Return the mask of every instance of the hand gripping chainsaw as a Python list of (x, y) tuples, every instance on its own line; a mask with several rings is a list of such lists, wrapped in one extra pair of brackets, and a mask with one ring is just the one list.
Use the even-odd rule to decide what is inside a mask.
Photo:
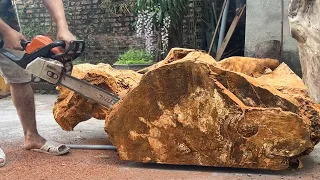
[(27, 71), (32, 74), (52, 84), (57, 85), (61, 85), (75, 92), (100, 104), (110, 108), (116, 103), (121, 99), (114, 94), (96, 86), (89, 83), (83, 80), (80, 80), (70, 75), (72, 68), (72, 61), (79, 57), (84, 51), (85, 47), (84, 41), (79, 40), (71, 41), (69, 47), (65, 50), (60, 50), (66, 48), (66, 43), (63, 41), (53, 41), (49, 38), (45, 36), (39, 35), (32, 39), (32, 41), (22, 41), (21, 44), (25, 52), (24, 56), (20, 57), (11, 52), (10, 50), (3, 48), (3, 41), (0, 42), (0, 53)]

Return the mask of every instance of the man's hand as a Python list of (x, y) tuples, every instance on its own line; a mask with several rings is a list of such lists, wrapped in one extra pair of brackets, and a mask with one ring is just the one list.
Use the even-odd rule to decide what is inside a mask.
[(21, 45), (21, 41), (24, 40), (26, 40), (24, 36), (18, 32), (12, 29), (3, 34), (3, 36), (4, 46), (2, 47), (16, 50), (20, 50), (22, 51), (23, 49)]
[(57, 37), (58, 40), (62, 40), (66, 42), (66, 48), (65, 48), (66, 50), (69, 46), (70, 41), (75, 40), (76, 40), (75, 36), (68, 30), (58, 30)]
[[(76, 40), (75, 36), (73, 36), (73, 34), (67, 29), (63, 29), (65, 30), (58, 30), (57, 37), (58, 40), (62, 40), (66, 42), (66, 46), (65, 49), (68, 49), (70, 44), (70, 41), (75, 40)], [(65, 62), (64, 67), (65, 65), (65, 69), (67, 73), (68, 74), (70, 75), (72, 73), (73, 65), (71, 61), (67, 61), (69, 62)], [(63, 52), (64, 50), (60, 48)], [(72, 49), (71, 50), (72, 52)]]
[(57, 38), (58, 40), (62, 40), (66, 42), (66, 48), (68, 48), (71, 40), (76, 40), (76, 39), (69, 30), (65, 15), (64, 7), (63, 5), (63, 1), (61, 0), (54, 0), (56, 1), (50, 0), (43, 0), (45, 6), (49, 12), (51, 16), (54, 20), (57, 25)]

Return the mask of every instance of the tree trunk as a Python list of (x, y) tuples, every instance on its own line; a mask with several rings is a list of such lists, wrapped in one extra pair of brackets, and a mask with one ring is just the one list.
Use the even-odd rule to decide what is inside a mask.
[[(58, 87), (61, 95), (60, 95), (55, 104), (53, 112), (54, 113), (54, 117), (57, 122), (64, 130), (71, 131), (75, 126), (81, 122), (88, 120), (93, 117), (94, 118), (104, 120), (111, 110), (109, 109), (87, 99), (87, 98), (80, 96), (66, 88), (62, 87)], [(133, 86), (137, 85), (140, 80), (141, 75), (133, 71), (125, 70), (119, 70), (113, 69), (110, 65), (104, 64), (93, 65), (91, 64), (82, 64), (74, 66), (72, 76), (79, 78), (106, 90), (112, 91), (114, 93), (118, 95), (124, 96)]]
[(318, 103), (320, 103), (320, 60), (320, 23), (319, 19), (320, 13), (320, 1), (308, 0), (291, 0), (289, 11), (289, 22), (290, 24), (292, 37), (296, 39), (298, 43), (301, 64), (304, 84), (308, 87), (308, 91), (311, 97)]
[(117, 148), (121, 159), (132, 161), (150, 163), (173, 164), (247, 168), (270, 169), (277, 170), (300, 167), (299, 158), (308, 154), (313, 150), (314, 145), (318, 143), (320, 138), (319, 127), (319, 107), (308, 96), (304, 91), (305, 87), (301, 79), (292, 72), (286, 64), (279, 65), (277, 61), (270, 59), (260, 59), (237, 57), (230, 58), (217, 63), (214, 59), (205, 53), (197, 51), (178, 49), (172, 49), (165, 60), (147, 69), (138, 86), (131, 90), (114, 108), (106, 119), (105, 129), (113, 143)]

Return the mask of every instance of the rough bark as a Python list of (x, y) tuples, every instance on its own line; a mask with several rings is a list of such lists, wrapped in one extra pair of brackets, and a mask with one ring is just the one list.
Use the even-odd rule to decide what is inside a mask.
[[(81, 122), (88, 120), (93, 117), (97, 119), (104, 120), (109, 113), (110, 109), (102, 106), (83, 97), (64, 87), (58, 87), (59, 92), (60, 90), (60, 95), (55, 104), (53, 111), (54, 117), (58, 124), (65, 130), (69, 131), (73, 130), (76, 125)], [(93, 65), (91, 64), (81, 64), (74, 66), (73, 70), (72, 75), (73, 76), (86, 81), (97, 86), (110, 91), (118, 95), (124, 96), (132, 87), (137, 85), (140, 80), (141, 75), (133, 71), (127, 70), (119, 70), (113, 69), (110, 65), (104, 64)]]
[[(185, 50), (171, 51), (165, 60), (145, 70), (139, 85), (130, 91), (114, 108), (106, 120), (105, 129), (113, 143), (117, 147), (121, 159), (125, 160), (149, 163), (178, 164), (210, 166), (268, 169), (278, 170), (296, 167), (301, 167), (299, 158), (311, 152), (314, 146), (319, 140), (319, 107), (308, 96), (304, 91), (304, 83), (285, 64), (279, 65), (275, 60), (269, 59), (264, 61), (260, 59), (235, 57), (216, 63), (213, 58), (199, 51)], [(185, 52), (180, 56), (173, 52)], [(252, 69), (248, 65), (254, 65)]]
[(317, 103), (320, 103), (320, 65), (320, 23), (319, 19), (320, 13), (320, 1), (310, 0), (291, 0), (289, 11), (289, 22), (291, 30), (292, 37), (296, 39), (298, 43), (301, 64), (303, 77), (304, 82), (308, 88), (307, 88), (310, 95)]

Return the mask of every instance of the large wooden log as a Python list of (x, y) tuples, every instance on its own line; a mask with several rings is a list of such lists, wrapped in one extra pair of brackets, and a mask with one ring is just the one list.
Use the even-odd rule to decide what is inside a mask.
[[(249, 58), (254, 70), (245, 66), (249, 63), (248, 59), (236, 57), (218, 63), (200, 51), (189, 51), (180, 58), (176, 58), (172, 61), (161, 62), (145, 70), (139, 85), (130, 91), (114, 108), (106, 119), (105, 129), (114, 145), (118, 148), (119, 155), (122, 160), (150, 163), (175, 164), (247, 168), (270, 169), (277, 170), (301, 167), (299, 158), (309, 154), (320, 140), (319, 127), (319, 106), (312, 101), (304, 91), (305, 87), (301, 79), (297, 76), (284, 64), (279, 65), (273, 59), (265, 60)], [(174, 53), (167, 57), (177, 57)]]
[(218, 62), (216, 66), (226, 70), (238, 72), (254, 77), (259, 77), (266, 73), (267, 73), (273, 70), (279, 66), (279, 61), (274, 59), (266, 58), (257, 58), (243, 57), (239, 57), (235, 56), (237, 57), (230, 57)]
[[(73, 130), (76, 125), (93, 117), (97, 119), (104, 120), (109, 113), (110, 109), (102, 106), (83, 97), (66, 88), (62, 87), (58, 87), (60, 94), (55, 104), (53, 111), (54, 117), (58, 124), (65, 130), (69, 131)], [(72, 76), (79, 78), (99, 87), (112, 92), (118, 95), (123, 96), (133, 87), (137, 85), (140, 80), (141, 75), (133, 71), (127, 70), (119, 70), (113, 69), (110, 65), (106, 64), (102, 64), (95, 65), (86, 63), (74, 66)]]
[(289, 11), (289, 22), (291, 30), (292, 37), (296, 39), (298, 43), (301, 64), (303, 77), (304, 82), (308, 88), (308, 91), (310, 95), (316, 102), (320, 103), (320, 60), (320, 23), (319, 19), (320, 13), (320, 1), (310, 0), (291, 0)]

